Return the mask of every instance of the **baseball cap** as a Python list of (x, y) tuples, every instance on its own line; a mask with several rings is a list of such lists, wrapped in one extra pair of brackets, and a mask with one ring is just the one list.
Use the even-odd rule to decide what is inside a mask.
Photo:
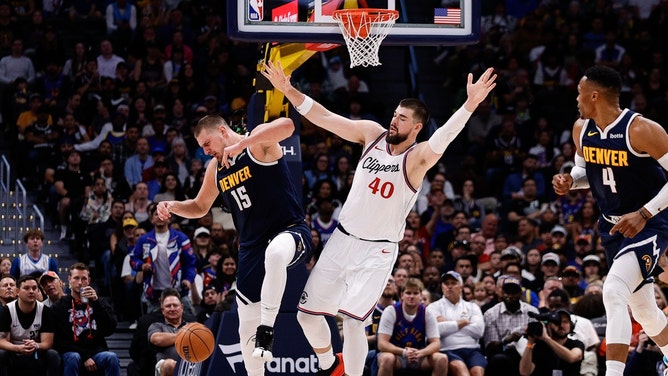
[(211, 283), (207, 285), (202, 289), (202, 295), (204, 295), (206, 291), (212, 290), (218, 292), (218, 290), (214, 284), (212, 283)]
[(600, 264), (601, 260), (599, 256), (593, 254), (586, 256), (585, 256), (582, 261), (584, 266), (587, 263), (591, 263), (591, 262), (595, 263)]
[(123, 221), (123, 228), (130, 226), (134, 227), (138, 227), (138, 222), (133, 218), (128, 218), (124, 220)]
[(521, 281), (520, 279), (513, 276), (505, 275), (506, 276), (502, 276), (499, 278), (503, 278), (501, 288), (502, 286), (502, 290), (511, 293), (516, 293), (521, 291)]
[(562, 272), (561, 274), (562, 276), (571, 275), (575, 275), (579, 276), (580, 275), (580, 271), (575, 267), (576, 266), (570, 265), (566, 267), (565, 267)]
[(560, 264), (560, 258), (557, 254), (552, 252), (548, 252), (543, 255), (541, 264), (545, 264), (548, 262), (554, 262), (558, 267)]
[(553, 235), (559, 233), (563, 234), (565, 236), (567, 235), (567, 231), (566, 230), (563, 226), (559, 225), (556, 225), (552, 228), (551, 233)]
[(339, 63), (340, 65), (342, 62), (342, 61), (341, 57), (337, 56), (335, 56), (329, 59), (329, 64)]
[(441, 280), (442, 282), (446, 282), (444, 281), (449, 278), (454, 279), (460, 284), (463, 284), (463, 280), (461, 276), (458, 272), (454, 271), (449, 271), (443, 274), (442, 273)]
[(441, 192), (443, 192), (444, 188), (444, 184), (439, 182), (435, 182), (430, 184), (430, 193)]
[(165, 111), (165, 106), (161, 104), (158, 104), (154, 106), (153, 111), (156, 112), (161, 111)]
[(208, 95), (204, 97), (204, 101), (216, 101), (217, 99), (217, 97), (213, 95)]
[(156, 146), (151, 149), (151, 154), (162, 153), (160, 154), (165, 154), (165, 149), (161, 146)]
[(519, 258), (519, 259), (523, 258), (523, 256), (522, 251), (518, 248), (514, 246), (510, 246), (501, 251), (501, 258), (508, 257)]
[(199, 227), (195, 230), (194, 235), (195, 238), (201, 235), (203, 235), (210, 236), (210, 232), (207, 228), (203, 227)]
[(590, 242), (590, 238), (589, 236), (585, 234), (582, 234), (578, 236), (575, 243), (582, 243), (589, 244)]
[(45, 282), (49, 282), (48, 281), (57, 279), (60, 280), (60, 279), (57, 273), (53, 271), (46, 271), (40, 276), (39, 280), (39, 284), (41, 285)]

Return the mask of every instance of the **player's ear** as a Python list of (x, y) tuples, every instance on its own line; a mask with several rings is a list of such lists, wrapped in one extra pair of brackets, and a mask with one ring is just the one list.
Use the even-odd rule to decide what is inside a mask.
[(422, 129), (423, 127), (423, 123), (421, 122), (417, 122), (419, 123), (415, 123), (414, 129), (419, 133)]

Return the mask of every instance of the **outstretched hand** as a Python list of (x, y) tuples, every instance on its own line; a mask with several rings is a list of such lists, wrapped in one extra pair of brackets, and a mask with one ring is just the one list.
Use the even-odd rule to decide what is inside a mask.
[(467, 93), (468, 97), (464, 106), (469, 112), (473, 112), (477, 107), (488, 95), (494, 88), (496, 85), (495, 80), (498, 75), (493, 74), (494, 70), (493, 68), (488, 68), (474, 84), (473, 81), (473, 74), (469, 72), (467, 82)]
[(284, 73), (282, 65), (279, 61), (274, 64), (271, 60), (267, 63), (263, 64), (263, 68), (260, 73), (267, 78), (272, 84), (275, 88), (284, 93), (292, 87), (290, 80), (291, 76)]

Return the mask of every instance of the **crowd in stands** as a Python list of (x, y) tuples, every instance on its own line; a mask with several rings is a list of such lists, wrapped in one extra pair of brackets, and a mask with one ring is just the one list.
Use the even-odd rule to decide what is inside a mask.
[[(574, 147), (569, 131), (577, 116), (576, 85), (586, 67), (603, 63), (620, 71), (624, 83), (620, 104), (668, 127), (668, 44), (662, 42), (668, 31), (668, 0), (571, 1), (482, 1), (481, 42), (475, 45), (440, 48), (433, 56), (448, 77), (442, 90), (454, 99), (464, 97), (466, 73), (496, 67), (497, 88), (476, 110), (456, 143), (463, 145), (456, 164), (443, 160), (425, 179), (418, 202), (408, 218), (395, 269), (369, 326), (369, 348), (381, 355), (369, 357), (369, 372), (391, 372), (394, 363), (385, 353), (396, 349), (388, 343), (388, 323), (381, 324), (384, 309), (400, 302), (425, 319), (438, 321), (438, 337), (430, 325), (430, 341), (440, 338), (440, 352), (448, 354), (450, 371), (457, 375), (463, 364), (475, 375), (489, 363), (487, 374), (529, 374), (534, 371), (523, 355), (529, 349), (548, 351), (522, 331), (531, 320), (525, 313), (566, 308), (571, 315), (566, 326), (575, 323), (572, 347), (582, 350), (568, 362), (582, 364), (562, 374), (596, 375), (603, 368), (605, 315), (600, 292), (608, 263), (597, 232), (598, 207), (588, 191), (575, 191), (557, 198), (550, 185), (553, 174), (573, 167)], [(111, 305), (94, 310), (134, 323), (145, 336), (151, 323), (162, 320), (160, 294), (179, 297), (187, 319), (204, 321), (216, 309), (230, 309), (236, 269), (236, 232), (223, 210), (214, 210), (201, 219), (161, 221), (154, 215), (156, 202), (196, 196), (209, 158), (194, 140), (193, 127), (202, 116), (218, 114), (235, 126), (244, 125), (246, 105), (252, 94), (259, 46), (227, 39), (224, 0), (92, 0), (38, 1), (0, 1), (0, 92), (3, 136), (8, 142), (21, 179), (39, 198), (80, 263), (67, 278), (88, 278), (88, 264), (98, 296), (112, 296)], [(304, 206), (313, 231), (315, 258), (336, 227), (339, 209), (346, 198), (362, 148), (304, 123), (301, 128)], [(372, 81), (362, 72), (345, 69), (345, 50), (316, 54), (292, 75), (310, 97), (350, 119), (382, 119)], [(26, 254), (14, 260), (1, 260), (0, 301), (4, 304), (40, 293), (49, 306), (65, 296), (56, 263), (40, 253), (44, 234), (33, 230), (25, 235)], [(169, 266), (152, 259), (150, 239), (166, 232), (178, 239), (181, 271), (172, 286), (156, 272), (170, 273)], [(649, 369), (656, 374), (661, 352), (636, 328), (629, 352), (630, 373)], [(479, 316), (451, 317), (450, 305), (460, 305), (460, 299), (479, 308)], [(151, 348), (133, 342), (138, 368), (153, 370), (141, 352)], [(657, 304), (666, 309), (665, 282), (657, 282)], [(544, 320), (557, 333), (562, 324), (559, 313)], [(445, 366), (437, 351), (430, 353), (430, 364), (440, 370)], [(81, 290), (69, 280), (73, 304), (80, 304)], [(483, 358), (456, 351), (458, 343), (479, 351)], [(106, 336), (114, 330), (102, 324), (94, 335)], [(576, 333), (590, 324), (598, 334)], [(63, 360), (68, 350), (54, 342)], [(92, 332), (84, 330), (75, 334), (85, 339)], [(419, 287), (421, 305), (413, 300)], [(55, 309), (49, 322), (60, 320)], [(192, 248), (193, 258), (180, 257)], [(438, 301), (438, 309), (424, 310)]]

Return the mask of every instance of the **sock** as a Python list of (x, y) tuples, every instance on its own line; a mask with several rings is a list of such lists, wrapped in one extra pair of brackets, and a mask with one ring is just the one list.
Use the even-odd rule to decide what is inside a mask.
[(625, 363), (618, 361), (611, 360), (607, 360), (606, 363), (606, 376), (623, 376), (625, 365)]
[(332, 349), (330, 348), (329, 350), (323, 353), (316, 353), (317, 357), (318, 357), (319, 365), (320, 369), (325, 370), (331, 368), (335, 361), (335, 356)]

